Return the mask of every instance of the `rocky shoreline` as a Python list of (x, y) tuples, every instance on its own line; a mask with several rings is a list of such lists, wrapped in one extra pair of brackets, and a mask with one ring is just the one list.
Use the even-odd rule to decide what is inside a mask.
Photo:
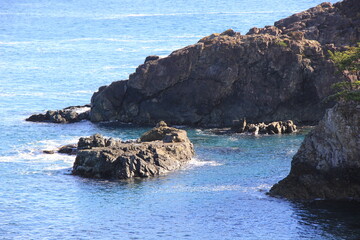
[[(34, 115), (25, 120), (37, 122), (69, 123), (87, 120), (94, 122), (111, 121), (148, 125), (164, 120), (173, 125), (185, 125), (209, 128), (229, 128), (231, 132), (258, 134), (279, 134), (296, 132), (296, 127), (293, 122), (299, 123), (320, 121), (319, 125), (307, 136), (292, 161), (290, 174), (271, 189), (268, 194), (296, 200), (331, 199), (351, 199), (360, 200), (360, 133), (360, 106), (356, 103), (347, 103), (323, 102), (333, 91), (330, 85), (350, 79), (359, 80), (359, 73), (345, 76), (337, 74), (336, 66), (329, 58), (328, 51), (343, 50), (360, 42), (360, 2), (356, 0), (345, 0), (335, 4), (323, 3), (315, 7), (276, 22), (273, 26), (267, 26), (263, 28), (252, 28), (245, 36), (230, 29), (220, 34), (215, 33), (201, 39), (197, 43), (175, 51), (166, 57), (149, 56), (145, 60), (127, 80), (113, 82), (108, 86), (102, 86), (92, 96), (91, 105), (71, 107)], [(97, 135), (80, 139), (76, 151), (77, 156), (73, 168), (73, 174), (93, 178), (123, 179), (134, 177), (146, 177), (158, 175), (178, 168), (190, 160), (194, 153), (193, 146), (183, 131), (161, 124), (134, 142), (122, 142)], [(74, 154), (74, 147), (67, 147), (62, 151)], [(245, 118), (250, 122), (259, 124), (246, 124)], [(85, 106), (87, 111), (78, 111)], [(278, 119), (293, 119), (282, 122)]]

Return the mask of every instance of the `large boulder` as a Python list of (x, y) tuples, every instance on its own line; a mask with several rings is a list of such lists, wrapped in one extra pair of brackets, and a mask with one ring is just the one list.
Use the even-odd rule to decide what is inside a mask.
[(279, 196), (291, 199), (310, 200), (319, 198), (322, 199), (353, 199), (360, 200), (360, 103), (341, 103), (327, 111), (324, 118), (314, 130), (306, 136), (300, 148), (293, 158), (291, 165), (291, 170), (289, 175), (278, 183), (274, 185), (270, 191), (270, 195), (275, 196)]
[(144, 134), (136, 141), (124, 142), (110, 138), (109, 140), (98, 134), (88, 137), (79, 139), (77, 155), (73, 167), (72, 174), (91, 178), (114, 179), (126, 179), (136, 177), (147, 177), (165, 174), (170, 171), (174, 171), (190, 161), (194, 154), (193, 145), (187, 137), (186, 131), (165, 126), (167, 124), (162, 124)]
[[(141, 124), (154, 124), (162, 119), (171, 124), (183, 124), (210, 127), (224, 127), (231, 126), (233, 122), (245, 118), (251, 122), (270, 122), (282, 119), (291, 119), (297, 122), (318, 122), (324, 114), (326, 108), (333, 106), (333, 102), (325, 105), (323, 101), (331, 92), (330, 86), (334, 83), (345, 80), (342, 76), (336, 75), (336, 69), (328, 57), (328, 50), (342, 49), (344, 45), (352, 45), (359, 41), (359, 0), (346, 0), (337, 4), (325, 3), (311, 9), (276, 22), (274, 26), (268, 26), (262, 29), (252, 29), (246, 36), (228, 29), (223, 34), (213, 34), (202, 39), (197, 43), (176, 51), (164, 58), (150, 57), (131, 74), (128, 80), (114, 82), (108, 86), (101, 87), (93, 96), (91, 102), (92, 106), (90, 117), (92, 122), (114, 120)], [(351, 10), (358, 11), (355, 15)]]

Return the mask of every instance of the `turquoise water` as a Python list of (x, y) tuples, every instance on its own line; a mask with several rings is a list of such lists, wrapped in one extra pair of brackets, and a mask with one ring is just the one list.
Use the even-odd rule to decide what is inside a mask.
[(204, 129), (187, 129), (197, 152), (196, 158), (186, 167), (174, 173), (155, 178), (125, 182), (114, 182), (84, 179), (69, 175), (75, 157), (60, 154), (46, 155), (41, 152), (45, 149), (53, 149), (64, 144), (76, 142), (79, 137), (96, 133), (124, 139), (135, 139), (148, 128), (112, 123), (95, 124), (84, 122), (67, 125), (32, 123), (23, 121), (32, 113), (88, 103), (92, 94), (99, 86), (109, 84), (113, 81), (127, 78), (148, 55), (166, 56), (174, 50), (196, 42), (204, 36), (231, 28), (242, 33), (254, 26), (261, 27), (296, 12), (307, 9), (321, 2), (317, 0), (222, 1), (174, 1), (161, 0), (157, 1), (65, 0), (1, 0), (0, 5), (0, 128), (1, 135), (0, 154), (0, 239), (244, 239), (360, 239), (360, 207), (353, 203), (295, 203), (269, 197), (265, 194), (272, 185), (287, 175), (291, 160), (304, 137), (303, 133), (284, 136), (215, 135)]

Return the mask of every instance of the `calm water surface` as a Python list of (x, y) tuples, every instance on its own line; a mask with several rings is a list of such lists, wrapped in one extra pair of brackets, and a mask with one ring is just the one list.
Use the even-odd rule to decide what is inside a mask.
[(169, 175), (155, 178), (125, 182), (113, 182), (84, 179), (69, 175), (74, 160), (74, 156), (42, 154), (42, 150), (55, 148), (64, 144), (76, 142), (79, 137), (96, 133), (124, 139), (135, 139), (148, 128), (110, 123), (92, 124), (88, 122), (65, 125), (31, 123), (23, 121), (30, 114), (47, 110), (88, 103), (92, 94), (99, 86), (109, 84), (113, 81), (127, 78), (148, 55), (166, 56), (174, 50), (196, 42), (204, 36), (231, 28), (242, 33), (254, 26), (261, 27), (296, 12), (304, 10), (321, 2), (317, 0), (224, 1), (132, 0), (76, 0), (1, 0), (0, 5), (0, 129), (1, 136), (0, 153), (0, 239), (222, 239), (360, 239), (360, 209), (357, 204), (324, 202), (306, 203), (294, 203), (269, 197), (265, 194), (272, 185), (287, 175), (291, 159), (304, 137), (303, 133), (284, 136), (215, 135), (208, 131), (200, 129), (187, 129), (196, 149), (197, 156), (187, 167)]

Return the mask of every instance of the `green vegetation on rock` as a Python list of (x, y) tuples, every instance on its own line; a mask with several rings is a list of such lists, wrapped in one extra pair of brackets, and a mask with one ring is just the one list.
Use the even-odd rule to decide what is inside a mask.
[(348, 47), (348, 50), (341, 52), (334, 52), (329, 51), (330, 58), (335, 64), (338, 69), (342, 74), (348, 78), (348, 81), (345, 81), (337, 83), (331, 86), (338, 92), (330, 96), (330, 99), (335, 99), (339, 101), (360, 101), (360, 81), (351, 79), (349, 75), (359, 75), (360, 67), (360, 42), (357, 47)]

